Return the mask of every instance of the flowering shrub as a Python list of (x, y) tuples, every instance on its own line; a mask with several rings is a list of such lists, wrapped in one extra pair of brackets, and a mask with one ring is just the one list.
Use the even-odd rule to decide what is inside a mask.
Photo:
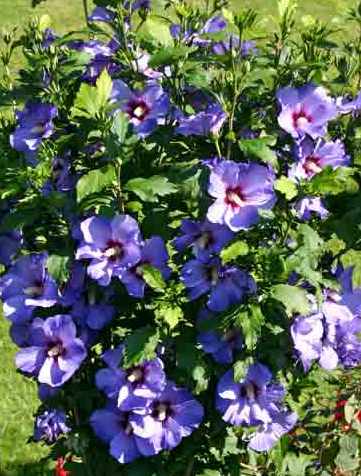
[[(199, 10), (180, 0), (164, 2), (162, 16), (150, 1), (98, 1), (86, 29), (60, 37), (48, 28), (45, 17), (30, 25), (21, 40), (4, 35), (2, 90), (0, 259), (3, 265), (0, 289), (4, 316), (11, 322), (10, 335), (19, 348), (15, 367), (38, 383), (41, 406), (36, 416), (33, 440), (53, 445), (52, 458), (57, 458), (56, 474), (204, 476), (349, 474), (359, 468), (360, 400), (358, 367), (361, 362), (361, 260), (360, 237), (361, 38), (335, 43), (332, 29), (314, 20), (296, 29), (294, 1), (279, 0), (279, 21), (267, 38), (259, 33), (256, 14), (250, 9), (233, 14), (223, 0), (208, 1)], [(13, 52), (21, 44), (28, 64), (14, 81), (9, 64)], [(348, 13), (349, 28), (361, 27), (361, 7)]]

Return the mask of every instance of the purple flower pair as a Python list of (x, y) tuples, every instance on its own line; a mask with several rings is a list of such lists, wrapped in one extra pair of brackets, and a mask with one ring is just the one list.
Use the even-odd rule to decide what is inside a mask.
[(249, 447), (256, 451), (269, 451), (283, 435), (289, 432), (297, 422), (297, 415), (286, 410), (282, 403), (285, 393), (283, 386), (272, 382), (272, 375), (268, 368), (259, 362), (250, 366), (243, 382), (235, 382), (233, 370), (229, 370), (220, 380), (217, 387), (216, 406), (223, 416), (223, 420), (237, 426), (256, 426), (260, 428), (250, 437)]

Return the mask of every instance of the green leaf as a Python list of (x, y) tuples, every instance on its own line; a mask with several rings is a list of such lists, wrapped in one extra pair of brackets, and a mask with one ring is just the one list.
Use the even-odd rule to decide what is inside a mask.
[(157, 318), (164, 322), (172, 329), (176, 327), (179, 322), (183, 317), (183, 313), (182, 308), (177, 305), (173, 305), (165, 303), (157, 309), (155, 313)]
[(278, 167), (278, 162), (276, 153), (269, 147), (275, 144), (275, 140), (272, 136), (268, 136), (255, 139), (243, 139), (239, 141), (239, 146), (241, 150), (245, 155), (257, 158), (266, 163), (272, 165), (276, 170)]
[(345, 471), (351, 471), (356, 470), (359, 466), (359, 458), (358, 435), (342, 435), (339, 441), (340, 450), (336, 458), (335, 462), (338, 467)]
[(64, 256), (58, 255), (53, 254), (48, 257), (47, 262), (47, 268), (49, 273), (59, 284), (64, 282), (68, 279), (69, 275), (69, 270), (68, 266), (70, 259), (68, 256)]
[(253, 359), (251, 358), (247, 358), (245, 359), (239, 360), (234, 363), (233, 368), (234, 375), (234, 379), (236, 382), (240, 382), (244, 380), (246, 376), (249, 366), (253, 363)]
[(326, 168), (312, 178), (312, 179), (306, 186), (307, 193), (314, 195), (336, 195), (342, 193), (355, 193), (358, 191), (359, 187), (356, 181), (353, 177), (355, 171), (350, 167), (340, 167), (334, 170), (331, 166), (327, 166)]
[(221, 251), (220, 256), (222, 260), (223, 263), (227, 263), (239, 257), (239, 256), (243, 256), (247, 255), (249, 251), (249, 247), (245, 241), (238, 241), (234, 243), (233, 243)]
[(92, 86), (86, 83), (82, 83), (76, 97), (71, 113), (72, 117), (77, 117), (96, 118), (99, 113), (108, 105), (108, 101), (112, 90), (112, 80), (105, 68), (99, 78), (97, 79), (96, 86)]
[(361, 251), (355, 250), (352, 249), (346, 252), (341, 258), (341, 262), (344, 268), (353, 267), (352, 278), (352, 283), (354, 288), (361, 288)]
[(245, 345), (249, 351), (253, 350), (256, 346), (259, 337), (261, 333), (262, 327), (265, 321), (265, 317), (262, 312), (261, 308), (257, 305), (250, 305), (248, 311), (242, 312), (238, 314), (237, 319), (237, 325), (242, 328), (245, 340)]
[(152, 56), (149, 62), (149, 67), (154, 68), (164, 65), (169, 65), (178, 62), (180, 58), (185, 58), (186, 56), (194, 51), (194, 49), (186, 46), (178, 46), (176, 47), (170, 47), (164, 48), (159, 51)]
[(145, 326), (136, 330), (130, 335), (125, 338), (124, 366), (127, 367), (140, 363), (145, 360), (152, 360), (156, 355), (155, 349), (159, 343), (159, 336), (157, 330), (152, 326)]
[(173, 38), (170, 33), (170, 28), (169, 30), (170, 23), (161, 18), (154, 15), (148, 15), (147, 19), (144, 23), (139, 29), (137, 34), (142, 38), (155, 40), (159, 44), (164, 46), (168, 46), (173, 44)]
[(117, 178), (115, 169), (114, 164), (110, 163), (98, 169), (93, 170), (82, 176), (78, 181), (76, 186), (77, 198), (78, 203), (88, 196), (94, 193), (98, 193), (105, 189), (113, 186), (116, 184)]
[(118, 113), (114, 115), (113, 123), (111, 129), (112, 133), (117, 137), (119, 144), (123, 144), (126, 138), (127, 133), (129, 125), (129, 120), (127, 116), (127, 115), (120, 111)]
[(198, 394), (204, 391), (208, 388), (209, 380), (207, 376), (207, 368), (201, 365), (197, 365), (193, 370), (192, 372), (192, 376), (193, 378), (196, 383), (196, 388), (195, 388), (193, 393)]
[(125, 184), (124, 188), (129, 191), (131, 191), (137, 195), (141, 200), (151, 202), (158, 202), (158, 196), (162, 197), (176, 192), (177, 190), (176, 186), (172, 183), (168, 181), (166, 177), (156, 175), (149, 178), (135, 178), (130, 180)]
[(282, 303), (286, 309), (288, 315), (298, 314), (305, 315), (309, 314), (310, 308), (310, 304), (308, 299), (306, 290), (299, 287), (285, 284), (280, 284), (272, 287), (272, 297)]
[(307, 468), (312, 464), (314, 460), (314, 456), (304, 454), (296, 455), (292, 453), (288, 453), (285, 458), (284, 465), (287, 467), (289, 476), (305, 476)]
[(296, 184), (290, 179), (285, 176), (281, 176), (280, 178), (276, 180), (274, 188), (285, 196), (286, 200), (291, 200), (295, 197), (297, 196), (298, 192)]
[(153, 289), (159, 292), (160, 291), (161, 292), (165, 289), (166, 285), (161, 273), (157, 268), (150, 265), (142, 265), (142, 277), (147, 284)]
[(203, 473), (198, 473), (197, 476), (222, 476), (220, 472), (216, 470), (211, 469), (207, 469), (202, 472)]

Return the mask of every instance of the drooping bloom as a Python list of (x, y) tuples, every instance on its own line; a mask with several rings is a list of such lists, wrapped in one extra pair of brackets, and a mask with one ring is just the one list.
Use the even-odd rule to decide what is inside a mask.
[(129, 87), (121, 80), (115, 80), (113, 83), (112, 99), (129, 118), (130, 123), (133, 125), (134, 130), (141, 138), (145, 138), (155, 130), (157, 126), (165, 123), (165, 117), (167, 116), (170, 106), (169, 97), (157, 83), (149, 83), (144, 90), (132, 92)]
[(295, 138), (300, 138), (307, 134), (313, 138), (321, 137), (326, 133), (327, 123), (337, 116), (337, 110), (335, 102), (328, 94), (328, 92), (321, 86), (317, 86), (313, 84), (308, 84), (299, 88), (286, 87), (281, 89), (277, 92), (277, 98), (281, 107), (281, 111), (278, 117), (279, 126)]
[(95, 21), (108, 23), (112, 21), (115, 17), (115, 13), (108, 9), (103, 7), (95, 7), (91, 14), (88, 16), (88, 20), (94, 22), (96, 22)]
[(0, 295), (3, 302), (3, 310), (6, 317), (15, 323), (23, 323), (30, 319), (33, 309), (37, 307), (51, 307), (58, 301), (58, 292), (56, 284), (52, 277), (48, 273), (46, 267), (47, 256), (46, 253), (26, 255), (18, 259), (10, 269), (0, 280)]
[(361, 92), (359, 92), (355, 99), (351, 100), (347, 100), (347, 99), (342, 97), (338, 98), (337, 97), (336, 103), (338, 111), (341, 114), (348, 114), (350, 113), (356, 115), (361, 111)]
[(229, 370), (220, 380), (217, 387), (216, 404), (217, 408), (223, 416), (223, 420), (236, 426), (259, 426), (259, 430), (250, 438), (249, 447), (257, 451), (269, 451), (279, 439), (279, 438), (291, 430), (297, 421), (297, 415), (286, 410), (282, 402), (286, 393), (283, 386), (272, 382), (272, 374), (266, 366), (257, 363), (250, 366), (243, 382), (235, 382), (233, 370)]
[(339, 363), (338, 347), (338, 334), (342, 328), (347, 327), (354, 317), (349, 308), (337, 302), (329, 297), (325, 300), (320, 309), (316, 309), (310, 316), (297, 316), (291, 327), (291, 334), (297, 355), (301, 360), (304, 370), (308, 371), (314, 361), (318, 361), (321, 367), (327, 370), (332, 370), (336, 368)]
[(37, 377), (38, 381), (54, 387), (60, 386), (70, 379), (78, 369), (85, 358), (87, 353), (83, 342), (76, 335), (76, 327), (70, 315), (56, 315), (45, 320), (39, 319), (35, 319), (36, 326), (32, 327), (30, 330), (29, 340), (30, 346), (21, 349), (16, 355), (16, 366), (23, 372)]
[(95, 434), (99, 438), (105, 443), (109, 445), (109, 452), (119, 463), (123, 464), (128, 463), (142, 456), (138, 446), (140, 439), (134, 434), (130, 419), (131, 415), (127, 412), (122, 412), (114, 404), (110, 403), (105, 408), (94, 411), (90, 418), (90, 424)]
[(167, 264), (169, 257), (166, 247), (162, 238), (158, 236), (154, 236), (144, 242), (141, 251), (141, 258), (137, 265), (125, 270), (122, 274), (120, 278), (122, 282), (125, 286), (129, 295), (139, 298), (145, 297), (144, 296), (146, 284), (142, 276), (144, 265), (150, 265), (158, 269), (161, 273), (164, 279), (168, 279), (171, 271)]
[(51, 179), (48, 180), (44, 186), (43, 191), (44, 195), (48, 195), (51, 191), (65, 192), (69, 192), (74, 189), (76, 181), (76, 177), (72, 174), (70, 161), (65, 157), (56, 157), (52, 162), (52, 170)]
[(243, 345), (243, 341), (240, 330), (237, 328), (232, 328), (223, 332), (212, 325), (212, 329), (202, 330), (206, 321), (211, 321), (213, 325), (217, 318), (206, 310), (201, 311), (201, 312), (197, 322), (201, 330), (197, 336), (197, 340), (205, 353), (211, 354), (215, 361), (221, 364), (231, 364), (234, 360), (234, 353), (238, 350), (242, 349)]
[(163, 390), (166, 384), (166, 378), (163, 363), (159, 358), (143, 362), (136, 366), (126, 369), (121, 367), (123, 356), (123, 345), (115, 349), (107, 351), (103, 356), (103, 360), (107, 363), (108, 367), (98, 371), (96, 375), (96, 385), (108, 398), (116, 401), (118, 408), (122, 411), (130, 411), (148, 406), (152, 400)]
[(53, 119), (58, 115), (57, 108), (51, 104), (28, 102), (22, 111), (17, 111), (16, 116), (17, 122), (18, 124), (14, 132), (10, 137), (10, 144), (17, 151), (25, 153), (26, 158), (32, 161), (35, 159), (36, 153), (44, 139), (48, 138), (54, 133), (54, 128)]
[(296, 202), (294, 206), (294, 210), (298, 218), (303, 221), (307, 221), (311, 219), (313, 215), (318, 216), (322, 220), (327, 218), (330, 212), (326, 208), (322, 199), (319, 197), (308, 196), (303, 198)]
[(98, 281), (99, 285), (106, 286), (110, 283), (112, 276), (119, 278), (124, 270), (137, 264), (141, 258), (141, 237), (139, 227), (136, 221), (128, 215), (117, 215), (111, 220), (105, 217), (95, 216), (87, 219), (82, 222), (80, 226), (83, 237), (83, 241), (79, 245), (76, 255), (76, 259), (87, 259), (91, 260), (87, 268), (87, 272), (90, 277)]
[(246, 272), (234, 266), (223, 266), (218, 258), (213, 258), (209, 260), (194, 259), (187, 262), (183, 267), (181, 273), (181, 278), (183, 282), (188, 290), (188, 296), (190, 300), (194, 300), (205, 294), (209, 294), (207, 306), (211, 311), (221, 312), (236, 304), (240, 303), (247, 294), (254, 293), (256, 289), (256, 285), (252, 277)]
[(67, 426), (66, 421), (66, 416), (64, 412), (56, 409), (51, 409), (46, 411), (40, 415), (38, 415), (35, 421), (34, 432), (34, 441), (44, 441), (49, 444), (53, 443), (62, 435), (67, 433), (72, 430)]
[(350, 157), (345, 152), (344, 144), (340, 140), (326, 142), (324, 139), (318, 139), (315, 143), (308, 137), (302, 140), (302, 141), (297, 148), (297, 160), (288, 172), (289, 177), (297, 179), (311, 179), (313, 176), (322, 171), (325, 167), (330, 166), (335, 169), (341, 166), (348, 166), (350, 163)]
[(242, 229), (248, 229), (259, 221), (259, 209), (271, 209), (275, 202), (275, 194), (273, 189), (274, 175), (271, 169), (265, 166), (254, 163), (237, 163), (232, 161), (224, 160), (212, 167), (209, 182), (208, 193), (217, 200), (209, 207), (207, 214), (207, 218), (211, 223), (225, 224), (233, 231), (237, 232)]
[(174, 383), (169, 381), (163, 391), (152, 402), (150, 406), (135, 411), (130, 418), (133, 429), (135, 435), (139, 437), (138, 443), (138, 447), (143, 455), (148, 456), (157, 454), (163, 450), (170, 450), (176, 447), (181, 441), (185, 437), (189, 436), (200, 424), (203, 419), (204, 413), (202, 405), (185, 389), (176, 387)]
[(257, 54), (258, 50), (257, 50), (255, 41), (251, 40), (245, 40), (241, 42), (238, 36), (231, 34), (228, 38), (222, 41), (216, 42), (212, 45), (212, 50), (214, 54), (220, 55), (224, 55), (228, 53), (232, 48), (232, 50), (240, 53), (241, 57), (245, 57)]
[(182, 116), (178, 118), (179, 124), (175, 131), (177, 133), (186, 136), (195, 135), (199, 136), (218, 135), (227, 117), (227, 115), (219, 103), (212, 103), (204, 111), (188, 116)]
[(221, 225), (212, 223), (207, 220), (203, 222), (199, 222), (187, 219), (183, 219), (180, 229), (182, 235), (174, 240), (174, 246), (179, 252), (183, 252), (187, 247), (191, 247), (196, 257), (209, 257), (214, 254), (218, 254), (227, 243), (232, 240), (234, 234), (228, 227)]
[(354, 316), (361, 318), (361, 288), (355, 288), (352, 281), (354, 268), (350, 267), (340, 272), (338, 278), (340, 283), (342, 287), (341, 300), (341, 304), (345, 305), (350, 309)]

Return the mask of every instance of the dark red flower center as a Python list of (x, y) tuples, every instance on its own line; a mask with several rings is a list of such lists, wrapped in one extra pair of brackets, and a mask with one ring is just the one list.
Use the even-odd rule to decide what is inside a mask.
[(138, 99), (140, 100), (132, 100), (127, 104), (126, 111), (130, 117), (131, 118), (136, 119), (141, 122), (147, 117), (150, 111), (149, 107), (144, 100)]
[(107, 257), (109, 261), (114, 262), (119, 260), (124, 256), (124, 252), (123, 245), (121, 242), (110, 240), (107, 243), (107, 247), (104, 252), (105, 256)]
[(208, 248), (210, 246), (214, 243), (214, 239), (213, 235), (210, 231), (206, 231), (199, 235), (199, 236), (196, 241), (197, 244), (199, 248), (204, 249)]
[(313, 155), (309, 155), (306, 159), (303, 165), (303, 167), (307, 175), (312, 175), (321, 171), (322, 169), (320, 165), (321, 158), (317, 156)]
[(241, 387), (240, 391), (241, 397), (246, 398), (251, 401), (254, 401), (258, 397), (261, 392), (260, 388), (253, 382), (252, 381), (248, 381), (248, 382), (243, 384)]
[(162, 402), (156, 401), (154, 404), (153, 409), (152, 416), (159, 421), (163, 422), (164, 421), (170, 416), (172, 415), (172, 410), (170, 402)]
[(314, 121), (311, 115), (307, 113), (304, 109), (301, 108), (301, 110), (297, 112), (293, 112), (292, 117), (293, 125), (295, 129), (302, 129), (308, 124)]
[(37, 280), (35, 281), (34, 281), (32, 286), (26, 287), (24, 290), (24, 294), (30, 297), (34, 298), (42, 296), (42, 295), (44, 291), (44, 284), (41, 280)]
[(245, 196), (244, 195), (240, 187), (235, 187), (237, 188), (231, 188), (227, 189), (225, 196), (225, 200), (224, 200), (226, 204), (231, 206), (234, 208), (239, 208), (244, 206), (246, 202)]
[(51, 343), (51, 345), (49, 345), (47, 353), (48, 356), (53, 358), (56, 359), (64, 353), (64, 348), (62, 344), (63, 343), (57, 342), (55, 343)]
[(138, 366), (136, 367), (134, 367), (128, 370), (127, 380), (132, 384), (138, 384), (143, 382), (145, 374), (144, 375), (144, 370), (142, 367)]

